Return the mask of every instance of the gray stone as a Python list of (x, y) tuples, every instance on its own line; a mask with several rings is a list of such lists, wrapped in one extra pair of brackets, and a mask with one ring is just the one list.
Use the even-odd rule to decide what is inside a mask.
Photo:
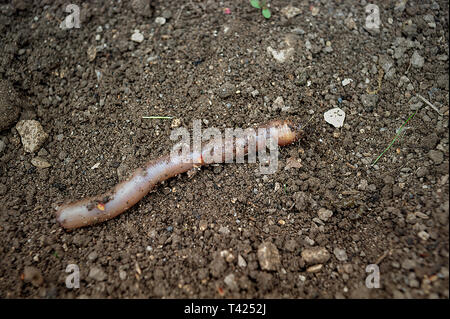
[(6, 148), (6, 143), (2, 140), (0, 140), (0, 155), (3, 153)]
[(38, 121), (34, 120), (21, 120), (16, 124), (16, 128), (21, 138), (22, 143), (26, 152), (32, 153), (38, 151), (48, 137), (48, 135), (43, 129), (41, 125)]
[(346, 261), (348, 257), (347, 256), (346, 251), (344, 249), (336, 248), (333, 251), (334, 254), (336, 258), (340, 261)]
[(444, 159), (444, 155), (441, 151), (437, 150), (430, 150), (428, 154), (429, 158), (437, 165), (442, 163)]
[(281, 265), (280, 256), (277, 248), (273, 243), (267, 242), (263, 242), (263, 243), (259, 245), (257, 253), (258, 258), (260, 266), (262, 270), (274, 271), (275, 270)]
[(107, 276), (107, 274), (100, 268), (96, 267), (92, 267), (89, 272), (89, 273), (88, 277), (94, 280), (98, 281), (102, 281), (106, 280)]
[(131, 2), (131, 6), (134, 13), (147, 17), (150, 17), (152, 14), (152, 10), (150, 4), (151, 0), (132, 0)]
[(275, 100), (272, 105), (272, 109), (275, 111), (283, 109), (285, 106), (283, 98), (280, 96), (278, 96)]
[(420, 55), (418, 51), (414, 51), (414, 52), (411, 58), (411, 65), (416, 68), (422, 68), (424, 64), (424, 58)]
[(228, 274), (224, 279), (224, 283), (232, 290), (237, 290), (238, 288), (238, 286), (235, 279), (235, 275), (233, 274)]
[(94, 251), (92, 252), (88, 255), (88, 260), (91, 261), (95, 261), (98, 257), (98, 256), (97, 252)]
[(384, 71), (384, 73), (386, 73), (391, 69), (394, 64), (394, 61), (388, 56), (383, 55), (383, 56), (380, 57), (379, 62), (380, 65)]
[(225, 235), (229, 234), (230, 232), (229, 228), (226, 226), (222, 226), (219, 228), (219, 232)]
[(416, 173), (417, 177), (424, 177), (428, 175), (429, 173), (429, 172), (428, 168), (424, 167), (419, 167), (421, 168), (417, 169)]
[(374, 111), (372, 110), (376, 107), (378, 100), (378, 95), (376, 94), (362, 94), (360, 98), (362, 103), (367, 111)]
[(220, 98), (225, 99), (229, 97), (236, 92), (234, 91), (236, 90), (234, 85), (228, 82), (219, 87), (218, 94)]
[(440, 89), (449, 90), (449, 77), (448, 73), (444, 74), (441, 74), (437, 79), (437, 85)]
[(325, 208), (320, 208), (318, 212), (318, 216), (320, 219), (321, 220), (326, 222), (327, 220), (333, 216), (333, 212), (332, 211)]
[(402, 33), (407, 36), (412, 38), (417, 36), (417, 25), (411, 22), (403, 24)]
[(394, 58), (398, 60), (399, 59), (401, 59), (404, 55), (407, 49), (404, 47), (399, 46), (394, 49)]
[(405, 259), (402, 263), (402, 268), (407, 270), (411, 270), (415, 268), (416, 266), (416, 262), (414, 260), (410, 259)]

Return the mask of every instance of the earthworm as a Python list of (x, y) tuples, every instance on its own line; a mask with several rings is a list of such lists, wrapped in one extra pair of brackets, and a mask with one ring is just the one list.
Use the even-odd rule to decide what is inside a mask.
[[(193, 150), (188, 153), (188, 160), (182, 155), (173, 156), (167, 155), (148, 162), (143, 166), (138, 168), (128, 179), (118, 184), (104, 194), (63, 205), (56, 211), (56, 219), (62, 227), (68, 230), (95, 224), (111, 219), (124, 212), (134, 205), (150, 192), (157, 184), (181, 173), (186, 172), (195, 167), (215, 162), (223, 163), (224, 157), (232, 155), (237, 157), (246, 155), (251, 140), (256, 144), (255, 149), (259, 151), (269, 146), (267, 140), (272, 136), (277, 136), (279, 146), (290, 144), (298, 140), (302, 132), (301, 125), (285, 120), (274, 120), (254, 130), (247, 131), (239, 141), (241, 141), (240, 148), (234, 146), (230, 149), (226, 144), (215, 145), (211, 143), (206, 147), (202, 146), (200, 151)], [(203, 158), (208, 157), (216, 147), (222, 148), (221, 158), (207, 163)], [(238, 144), (238, 139), (232, 143)]]

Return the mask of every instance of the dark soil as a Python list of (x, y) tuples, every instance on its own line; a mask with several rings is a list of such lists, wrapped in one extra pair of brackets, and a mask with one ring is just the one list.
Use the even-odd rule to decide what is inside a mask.
[[(151, 7), (132, 11), (131, 1), (75, 1), (81, 7), (81, 28), (63, 30), (58, 26), (68, 14), (64, 11), (67, 1), (0, 1), (0, 76), (22, 97), (18, 119), (38, 119), (49, 137), (38, 154), (26, 154), (14, 124), (0, 132), (0, 254), (0, 298), (139, 298), (449, 298), (449, 169), (448, 1), (408, 1), (405, 9), (394, 9), (395, 1), (379, 1), (382, 26), (379, 33), (365, 31), (365, 5), (358, 1), (299, 1), (293, 4), (303, 12), (289, 20), (279, 11), (291, 1), (271, 1), (272, 18), (267, 20), (246, 1), (178, 1), (151, 1)], [(259, 164), (226, 164), (200, 168), (194, 175), (183, 174), (163, 184), (126, 213), (108, 222), (66, 233), (55, 221), (55, 209), (59, 204), (104, 192), (141, 164), (171, 151), (171, 120), (141, 118), (149, 115), (174, 117), (191, 130), (193, 119), (204, 120), (203, 128), (247, 127), (285, 116), (308, 124), (301, 142), (280, 149), (279, 168), (275, 175), (259, 175)], [(373, 167), (371, 163), (389, 145), (397, 130), (420, 104), (416, 93), (428, 99), (443, 115), (425, 104), (408, 123), (403, 134)], [(271, 242), (281, 259), (271, 271), (263, 268), (257, 248)], [(312, 247), (324, 247), (332, 257), (311, 269), (301, 253)], [(322, 113), (337, 106), (346, 112), (345, 126), (338, 129), (325, 122)], [(367, 265), (379, 262), (381, 288), (366, 289)], [(80, 270), (80, 289), (66, 288), (67, 265), (76, 263)], [(280, 64), (266, 51), (269, 46), (276, 50), (293, 46), (295, 55)], [(49, 168), (35, 168), (30, 161), (38, 155), (53, 165)], [(423, 67), (412, 65), (411, 58), (416, 50), (424, 59)], [(317, 218), (321, 207), (334, 212), (326, 222)], [(135, 28), (145, 36), (141, 44), (130, 40)], [(278, 95), (282, 97), (287, 110), (271, 107)], [(301, 159), (302, 168), (286, 166), (288, 159)], [(368, 94), (366, 90), (377, 90), (379, 73), (382, 85), (376, 94)], [(167, 17), (165, 25), (157, 25), (155, 17)], [(347, 77), (354, 81), (344, 87), (341, 82)], [(231, 8), (231, 14), (224, 14), (224, 7)], [(345, 249), (344, 257), (336, 249)]]

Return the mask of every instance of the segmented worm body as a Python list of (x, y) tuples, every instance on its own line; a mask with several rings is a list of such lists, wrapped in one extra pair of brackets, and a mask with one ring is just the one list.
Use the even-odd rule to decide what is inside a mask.
[(202, 147), (200, 151), (193, 151), (188, 154), (188, 161), (185, 156), (173, 156), (167, 155), (150, 161), (138, 169), (126, 180), (120, 183), (104, 194), (63, 205), (56, 211), (56, 220), (66, 229), (73, 229), (99, 223), (111, 219), (124, 212), (134, 205), (150, 192), (159, 183), (181, 173), (186, 172), (196, 166), (209, 164), (213, 162), (206, 162), (202, 159), (209, 156), (215, 147), (221, 147), (223, 156), (216, 162), (221, 162), (232, 151), (234, 156), (247, 154), (249, 141), (254, 140), (257, 150), (268, 147), (269, 136), (276, 136), (279, 146), (290, 144), (298, 140), (301, 134), (301, 127), (290, 121), (284, 121), (276, 120), (259, 127), (257, 132), (249, 133), (239, 141), (244, 141), (239, 147), (228, 148), (223, 145), (215, 145), (210, 143), (208, 147)]

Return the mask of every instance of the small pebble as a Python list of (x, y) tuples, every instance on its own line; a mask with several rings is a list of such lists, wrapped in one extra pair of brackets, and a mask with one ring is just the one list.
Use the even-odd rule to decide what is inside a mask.
[(163, 25), (166, 23), (166, 18), (162, 17), (158, 17), (155, 19), (155, 23), (162, 26)]
[(230, 232), (229, 228), (226, 226), (222, 226), (219, 228), (219, 232), (225, 235), (229, 234)]
[(290, 19), (302, 13), (302, 10), (296, 7), (291, 6), (293, 5), (288, 5), (280, 10), (281, 13), (288, 19)]
[(424, 58), (417, 52), (419, 51), (414, 51), (414, 52), (411, 58), (411, 65), (416, 68), (422, 68), (424, 64)]
[(337, 128), (342, 127), (345, 119), (345, 113), (342, 109), (338, 108), (333, 108), (324, 113), (324, 118), (326, 122), (332, 125)]
[(29, 153), (33, 153), (39, 150), (44, 143), (48, 137), (48, 135), (43, 129), (42, 125), (38, 121), (34, 120), (21, 120), (16, 124), (16, 128), (21, 138), (22, 143), (25, 151)]
[(31, 159), (31, 164), (36, 167), (39, 168), (47, 168), (53, 166), (43, 158), (38, 156)]
[(228, 274), (224, 279), (224, 283), (232, 290), (237, 290), (238, 288), (238, 286), (235, 279), (235, 275), (233, 274)]
[(199, 230), (201, 231), (205, 231), (207, 229), (208, 225), (207, 221), (203, 220), (202, 219), (199, 223)]
[(414, 260), (410, 259), (405, 259), (402, 263), (402, 265), (401, 265), (403, 269), (410, 270), (415, 268), (416, 266), (416, 262)]
[(348, 257), (347, 256), (345, 249), (335, 248), (333, 252), (336, 258), (340, 261), (346, 261)]
[(263, 242), (263, 243), (259, 245), (257, 253), (258, 258), (260, 266), (262, 270), (274, 271), (275, 270), (281, 265), (280, 256), (277, 248), (273, 243), (267, 242)]
[(322, 264), (318, 264), (313, 266), (308, 267), (306, 271), (309, 273), (315, 273), (320, 272), (323, 267), (323, 265)]
[(181, 120), (178, 118), (174, 118), (171, 123), (171, 128), (176, 128), (180, 126), (181, 124)]
[(321, 220), (325, 222), (334, 215), (332, 211), (325, 208), (320, 208), (318, 212), (318, 216), (320, 219)]
[(243, 257), (239, 254), (238, 257), (238, 266), (242, 268), (246, 268), (247, 267), (247, 263)]
[(326, 248), (322, 247), (316, 247), (312, 248), (304, 249), (301, 253), (301, 255), (304, 260), (306, 264), (312, 265), (317, 264), (321, 264), (325, 263), (330, 259), (330, 255)]
[(444, 155), (441, 151), (437, 150), (430, 150), (428, 154), (429, 158), (437, 165), (442, 163), (444, 159)]
[(421, 231), (418, 233), (418, 237), (424, 241), (427, 241), (430, 237), (430, 235), (425, 231)]
[(139, 43), (143, 42), (144, 38), (144, 35), (137, 30), (135, 30), (131, 37), (131, 40), (135, 42)]
[(280, 50), (277, 51), (269, 46), (267, 49), (268, 54), (272, 55), (272, 56), (277, 62), (282, 63), (286, 62), (286, 60), (293, 56), (294, 52), (295, 52), (294, 48), (291, 47), (286, 49)]
[(126, 271), (122, 270), (120, 270), (119, 273), (119, 278), (122, 280), (126, 280), (127, 276), (127, 275)]
[(96, 267), (92, 267), (89, 272), (89, 273), (88, 277), (97, 281), (104, 281), (107, 277), (106, 273), (100, 268)]
[(94, 251), (92, 252), (88, 255), (88, 260), (91, 261), (95, 261), (98, 257), (98, 256), (97, 252)]
[(342, 86), (345, 86), (351, 83), (352, 81), (353, 83), (353, 80), (349, 78), (347, 78), (342, 81)]

